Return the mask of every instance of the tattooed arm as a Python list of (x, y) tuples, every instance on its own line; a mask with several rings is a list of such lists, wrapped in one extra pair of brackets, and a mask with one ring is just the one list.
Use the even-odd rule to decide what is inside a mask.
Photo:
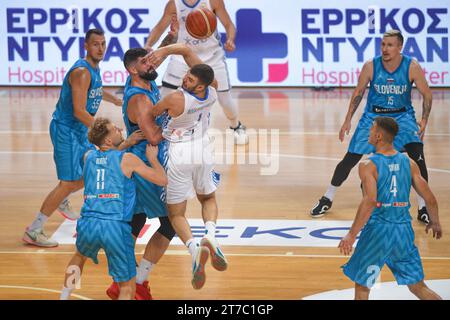
[(418, 62), (413, 59), (410, 66), (410, 80), (415, 83), (417, 88), (423, 97), (423, 105), (422, 118), (419, 124), (419, 130), (418, 134), (423, 141), (423, 138), (425, 133), (425, 129), (427, 125), (432, 106), (432, 93), (425, 78), (423, 71)]
[(358, 83), (352, 95), (347, 113), (343, 124), (340, 130), (339, 135), (339, 140), (343, 143), (344, 136), (349, 134), (351, 127), (351, 120), (358, 107), (361, 102), (366, 88), (371, 79), (373, 72), (373, 65), (372, 61), (369, 61), (364, 64), (361, 73), (358, 79)]

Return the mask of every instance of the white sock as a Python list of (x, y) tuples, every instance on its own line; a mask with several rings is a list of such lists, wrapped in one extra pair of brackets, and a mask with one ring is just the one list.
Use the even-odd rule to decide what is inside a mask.
[(192, 258), (192, 261), (194, 261), (196, 252), (199, 247), (199, 244), (193, 237), (186, 242), (186, 245)]
[(325, 194), (323, 195), (326, 197), (331, 201), (333, 201), (334, 196), (336, 191), (338, 187), (336, 187), (332, 185), (330, 185), (327, 190)]
[(216, 223), (212, 221), (208, 221), (206, 222), (205, 223), (205, 236), (209, 237), (210, 238), (215, 238), (216, 228)]
[(70, 296), (72, 291), (74, 290), (70, 288), (63, 287), (60, 297), (60, 300), (68, 300)]
[(45, 223), (48, 219), (48, 216), (44, 215), (43, 213), (39, 212), (36, 217), (36, 218), (29, 227), (29, 231), (30, 230), (42, 229)]
[(152, 270), (155, 265), (151, 262), (143, 258), (142, 258), (137, 269), (136, 283), (139, 284), (143, 284), (147, 279), (149, 274)]
[(239, 123), (238, 118), (238, 108), (236, 104), (231, 95), (231, 93), (229, 90), (224, 92), (219, 92), (217, 93), (218, 97), (219, 104), (220, 104), (226, 116), (229, 120), (230, 121), (230, 125), (233, 129), (237, 127)]
[(417, 193), (418, 208), (419, 210), (426, 206), (424, 199), (419, 195)]

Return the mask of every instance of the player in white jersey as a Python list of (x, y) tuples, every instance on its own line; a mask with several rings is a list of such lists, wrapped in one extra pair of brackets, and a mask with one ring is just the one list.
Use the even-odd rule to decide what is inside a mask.
[[(226, 270), (228, 264), (215, 239), (215, 231), (218, 212), (215, 194), (220, 178), (219, 174), (214, 171), (212, 149), (207, 132), (209, 125), (209, 119), (210, 109), (217, 99), (217, 83), (214, 78), (214, 70), (206, 64), (197, 64), (192, 67), (184, 77), (182, 88), (166, 96), (156, 104), (152, 112), (155, 117), (167, 111), (171, 118), (167, 126), (163, 130), (163, 136), (170, 142), (169, 151), (169, 160), (167, 168), (168, 183), (166, 196), (170, 222), (180, 238), (187, 247), (192, 257), (192, 266), (193, 273), (192, 284), (195, 289), (201, 289), (205, 282), (205, 265), (210, 253), (213, 267), (220, 271)], [(187, 200), (194, 196), (193, 188), (202, 207), (202, 215), (206, 231), (205, 235), (199, 243), (194, 239), (189, 225), (185, 216)]]
[[(234, 130), (235, 144), (244, 144), (248, 143), (248, 138), (244, 127), (238, 119), (238, 108), (231, 96), (231, 87), (225, 57), (224, 47), (228, 51), (235, 51), (235, 40), (236, 29), (225, 7), (223, 0), (169, 0), (167, 4), (163, 15), (158, 23), (152, 30), (146, 42), (146, 48), (149, 49), (158, 41), (162, 34), (171, 24), (171, 20), (175, 16), (178, 22), (178, 29), (177, 42), (186, 44), (195, 52), (204, 63), (209, 65), (213, 68), (218, 84), (218, 100), (226, 116), (230, 122), (230, 129)], [(226, 41), (223, 49), (218, 30), (206, 39), (199, 40), (190, 36), (186, 29), (185, 22), (187, 16), (191, 11), (203, 7), (207, 8), (215, 13), (223, 25), (226, 31)], [(181, 86), (183, 78), (189, 69), (187, 65), (180, 56), (172, 56), (162, 81), (161, 95), (164, 96)]]

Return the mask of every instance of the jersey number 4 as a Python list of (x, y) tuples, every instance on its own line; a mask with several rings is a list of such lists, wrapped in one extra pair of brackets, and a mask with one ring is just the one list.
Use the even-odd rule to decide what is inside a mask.
[(393, 175), (391, 180), (390, 191), (392, 194), (393, 192), (393, 196), (396, 197), (397, 191), (397, 184), (396, 177), (397, 176)]
[(104, 189), (105, 175), (105, 169), (97, 169), (97, 190), (102, 190)]

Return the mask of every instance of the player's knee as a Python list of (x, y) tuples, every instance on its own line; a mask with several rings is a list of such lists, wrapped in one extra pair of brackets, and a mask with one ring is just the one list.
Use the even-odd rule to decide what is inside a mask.
[(343, 159), (338, 164), (333, 175), (332, 182), (331, 184), (334, 186), (340, 186), (347, 178), (350, 172), (357, 163), (361, 160), (362, 156), (361, 154), (358, 154), (347, 152)]
[(159, 218), (160, 222), (160, 226), (158, 230), (156, 231), (170, 241), (172, 240), (176, 233), (171, 224), (169, 217), (161, 217)]
[(215, 192), (205, 195), (197, 194), (197, 197), (200, 202), (203, 203), (207, 201), (215, 200)]
[(79, 190), (84, 187), (83, 179), (79, 179), (81, 180), (73, 181), (60, 181), (59, 187), (63, 189), (67, 192), (71, 193), (75, 192)]
[(408, 285), (408, 290), (409, 288), (410, 292), (416, 295), (420, 293), (426, 286), (424, 282), (422, 281), (419, 282), (411, 285)]
[(131, 222), (132, 232), (133, 236), (137, 238), (139, 235), (146, 222), (147, 217), (145, 213), (134, 214)]
[(171, 222), (173, 218), (186, 215), (185, 214), (186, 209), (186, 205), (181, 203), (179, 204), (169, 204), (167, 205), (168, 211), (168, 217)]

